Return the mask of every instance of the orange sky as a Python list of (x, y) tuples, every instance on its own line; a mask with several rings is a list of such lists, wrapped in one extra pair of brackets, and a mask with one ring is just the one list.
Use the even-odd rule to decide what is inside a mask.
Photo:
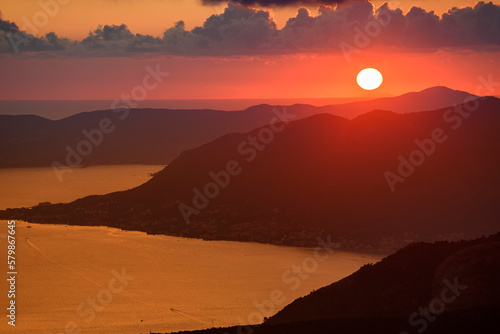
[[(201, 0), (66, 0), (67, 4), (61, 6), (58, 14), (51, 18), (47, 25), (40, 27), (37, 35), (43, 35), (52, 31), (61, 36), (77, 39), (81, 39), (87, 36), (88, 32), (100, 25), (126, 24), (133, 33), (149, 34), (155, 36), (160, 36), (166, 28), (173, 26), (178, 20), (184, 20), (188, 29), (201, 25), (209, 15), (222, 13), (225, 6), (200, 6)], [(406, 11), (412, 6), (419, 6), (429, 10), (435, 10), (439, 15), (454, 6), (458, 7), (468, 5), (474, 5), (477, 1), (465, 0), (423, 0), (419, 1), (409, 0), (372, 0), (371, 2), (377, 7), (387, 2)], [(23, 17), (31, 19), (41, 8), (38, 0), (0, 0), (0, 10), (3, 14), (3, 18), (17, 23), (22, 27)], [(296, 15), (296, 8), (289, 8), (273, 9), (273, 15), (279, 27), (283, 26), (288, 18)], [(314, 6), (310, 6), (310, 10), (314, 14), (318, 8)], [(53, 0), (42, 0), (42, 2), (50, 2)]]
[[(141, 84), (146, 72), (145, 67), (161, 65), (161, 70), (170, 74), (160, 86), (148, 93), (147, 99), (320, 98), (355, 97), (372, 97), (398, 95), (411, 91), (418, 91), (438, 84), (474, 93), (480, 77), (486, 78), (490, 76), (496, 81), (500, 81), (500, 51), (483, 51), (459, 49), (403, 52), (399, 50), (378, 50), (373, 48), (354, 55), (349, 63), (342, 54), (299, 54), (264, 56), (201, 57), (133, 54), (116, 57), (105, 56), (95, 57), (68, 56), (60, 55), (45, 57), (5, 54), (0, 57), (0, 100), (40, 99), (45, 100), (115, 99)], [(60, 8), (60, 13), (52, 18), (47, 26), (40, 30), (39, 35), (54, 30), (58, 35), (80, 39), (99, 24), (127, 24), (132, 32), (160, 36), (166, 27), (181, 19), (185, 20), (188, 29), (201, 24), (211, 14), (222, 12), (222, 7), (201, 6), (198, 0), (73, 0)], [(0, 0), (0, 7), (4, 20), (14, 21), (22, 28), (22, 17), (32, 15), (39, 9), (38, 0), (22, 0), (14, 1)], [(356, 85), (356, 74), (365, 67), (375, 67), (383, 73), (384, 81), (380, 88), (372, 92), (364, 91)], [(437, 0), (419, 1), (401, 0), (400, 8), (407, 9), (411, 5), (419, 5), (429, 10), (434, 9), (439, 13), (453, 5), (474, 5), (475, 1), (453, 1)], [(296, 14), (296, 8), (274, 10), (278, 23), (283, 24), (287, 18)], [(385, 1), (372, 1), (378, 6)]]
[[(500, 53), (462, 54), (443, 52), (425, 54), (407, 53), (380, 53), (368, 52), (357, 58), (347, 67), (343, 55), (306, 55), (235, 58), (224, 59), (177, 57), (150, 59), (135, 59), (127, 57), (109, 58), (57, 58), (24, 60), (16, 59), (7, 67), (0, 68), (0, 76), (16, 78), (0, 89), (0, 99), (115, 99), (123, 93), (127, 94), (136, 86), (141, 84), (148, 65), (154, 68), (159, 64), (161, 70), (170, 74), (158, 88), (150, 92), (147, 99), (192, 99), (257, 98), (372, 97), (403, 94), (409, 91), (417, 91), (439, 84), (473, 93), (481, 76), (485, 78), (492, 74), (494, 80), (500, 81)], [(384, 75), (384, 82), (380, 88), (372, 92), (364, 91), (356, 85), (356, 74), (364, 67), (377, 67)], [(461, 68), (457, 72), (457, 62)]]

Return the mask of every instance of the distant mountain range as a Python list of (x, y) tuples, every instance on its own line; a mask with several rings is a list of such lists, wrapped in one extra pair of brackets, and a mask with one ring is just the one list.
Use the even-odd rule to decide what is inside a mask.
[(100, 196), (90, 196), (68, 204), (46, 205), (33, 208), (1, 211), (0, 217), (22, 219), (33, 222), (110, 226), (179, 236), (269, 243), (300, 246), (313, 245), (318, 235), (331, 235), (347, 249), (372, 247), (394, 249), (414, 241), (466, 238), (498, 232), (499, 228), (500, 207), (497, 203), (500, 193), (500, 99), (489, 97), (448, 108), (431, 111), (400, 114), (382, 110), (369, 112), (351, 120), (328, 114), (320, 114), (290, 122), (283, 117), (274, 115), (274, 122), (244, 134), (236, 133), (224, 135), (209, 143), (184, 152), (148, 182), (131, 190)]
[[(37, 116), (30, 115), (16, 116), (0, 115), (0, 168), (19, 167), (82, 166), (120, 164), (168, 164), (183, 151), (206, 143), (228, 133), (249, 131), (257, 127), (267, 124), (273, 116), (273, 105), (258, 105), (242, 111), (229, 112), (213, 110), (177, 110), (157, 109), (105, 110), (82, 113), (59, 120), (50, 120)], [(309, 105), (295, 105), (287, 108), (299, 119), (322, 113), (328, 113), (349, 118), (377, 109), (390, 110), (397, 113), (403, 113), (442, 108), (463, 102), (471, 94), (442, 87), (435, 87), (416, 93), (411, 93), (395, 97), (321, 107), (316, 107)]]
[[(486, 238), (458, 242), (414, 243), (374, 264), (366, 265), (352, 275), (301, 298), (297, 299), (259, 326), (245, 326), (226, 328), (215, 328), (202, 331), (183, 332), (193, 334), (231, 334), (250, 333), (254, 334), (307, 333), (316, 334), (331, 333), (354, 334), (365, 333), (370, 334), (381, 333), (423, 333), (442, 334), (497, 333), (500, 328), (498, 313), (500, 309), (500, 268), (498, 264), (500, 260), (500, 233)], [(256, 311), (264, 317), (266, 310), (265, 306)]]

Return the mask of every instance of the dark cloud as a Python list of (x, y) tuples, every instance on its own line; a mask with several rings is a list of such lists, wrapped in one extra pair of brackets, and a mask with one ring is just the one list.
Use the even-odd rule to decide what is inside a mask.
[(454, 8), (447, 13), (443, 15), (440, 26), (441, 30), (440, 32), (445, 40), (449, 41), (450, 45), (458, 45), (500, 44), (500, 5), (496, 5), (491, 2), (487, 3), (483, 2), (479, 2), (474, 8), (469, 7), (461, 8)]
[[(280, 35), (287, 44), (297, 50), (305, 51), (309, 49), (320, 50), (339, 50), (339, 46), (347, 44), (358, 49), (368, 47), (381, 46), (400, 47), (410, 49), (435, 49), (452, 47), (467, 48), (471, 47), (492, 46), (500, 47), (500, 6), (492, 3), (478, 2), (474, 7), (452, 8), (440, 18), (433, 12), (414, 6), (406, 15), (399, 9), (391, 9), (387, 3), (375, 9), (371, 3), (360, 1), (350, 1), (334, 9), (322, 5), (319, 10), (319, 15), (312, 17), (306, 9), (299, 10), (297, 16), (288, 20)], [(369, 42), (364, 43), (363, 38)]]
[(318, 15), (314, 16), (305, 8), (298, 9), (296, 16), (288, 20), (282, 29), (278, 29), (269, 12), (230, 2), (222, 14), (210, 16), (203, 25), (187, 31), (183, 20), (165, 30), (163, 36), (157, 37), (132, 33), (126, 25), (104, 25), (92, 31), (82, 41), (70, 41), (52, 33), (39, 38), (22, 32), (15, 23), (0, 19), (0, 52), (12, 52), (14, 44), (20, 51), (43, 52), (58, 52), (63, 55), (96, 56), (106, 55), (125, 56), (133, 52), (146, 52), (179, 55), (199, 55), (204, 56), (233, 55), (285, 54), (305, 52), (329, 53), (377, 47), (394, 47), (430, 51), (442, 48), (482, 48), (486, 50), (500, 50), (500, 5), (480, 1), (473, 7), (453, 8), (440, 17), (433, 12), (414, 6), (406, 15), (399, 9), (392, 9), (387, 3), (375, 9), (369, 1), (347, 1), (333, 7), (320, 4)]
[(126, 25), (110, 25), (101, 26), (89, 33), (88, 37), (80, 41), (71, 41), (66, 38), (60, 38), (53, 31), (41, 37), (36, 37), (19, 30), (15, 24), (11, 23), (9, 29), (4, 29), (5, 23), (0, 18), (0, 53), (6, 53), (33, 52), (50, 52), (57, 51), (61, 52), (65, 55), (86, 55), (90, 56), (105, 55), (125, 56), (129, 52), (158, 52), (163, 50), (163, 42), (161, 38), (147, 35), (136, 34), (132, 34)]
[(51, 32), (41, 37), (36, 37), (32, 35), (24, 33), (25, 32), (14, 30), (6, 31), (0, 29), (0, 53), (12, 53), (16, 54), (20, 52), (32, 52), (36, 53), (48, 51), (47, 52), (63, 51), (67, 49), (69, 45), (74, 44), (67, 39), (60, 39), (55, 33)]
[(189, 31), (185, 30), (184, 22), (180, 21), (172, 28), (166, 30), (163, 37), (165, 50), (174, 54), (246, 54), (249, 50), (253, 50), (253, 53), (266, 53), (277, 48), (277, 42), (279, 38), (279, 32), (268, 11), (251, 9), (246, 7), (229, 5), (221, 15), (214, 15), (208, 18), (201, 27), (197, 27)]
[(48, 51), (61, 51), (65, 49), (66, 45), (70, 43), (68, 39), (60, 39), (56, 34), (52, 32), (40, 37), (36, 37), (20, 30), (18, 26), (13, 22), (2, 20), (2, 14), (0, 11), (0, 53), (17, 53), (21, 51), (35, 52)]
[(0, 10), (0, 31), (7, 32), (18, 32), (19, 30), (18, 26), (14, 23), (9, 21), (4, 21), (2, 18), (2, 14)]
[(130, 31), (126, 25), (122, 24), (123, 25), (107, 25), (98, 27), (96, 30), (90, 32), (88, 37), (87, 37), (80, 42), (80, 46), (87, 51), (128, 51), (145, 52), (160, 51), (162, 48), (162, 42), (161, 38), (148, 35), (134, 34)]

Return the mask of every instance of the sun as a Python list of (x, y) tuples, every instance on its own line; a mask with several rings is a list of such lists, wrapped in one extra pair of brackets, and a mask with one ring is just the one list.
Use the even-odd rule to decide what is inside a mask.
[(373, 90), (377, 88), (382, 84), (383, 80), (382, 74), (376, 69), (372, 68), (365, 68), (358, 73), (357, 78), (357, 82), (360, 87), (366, 90)]

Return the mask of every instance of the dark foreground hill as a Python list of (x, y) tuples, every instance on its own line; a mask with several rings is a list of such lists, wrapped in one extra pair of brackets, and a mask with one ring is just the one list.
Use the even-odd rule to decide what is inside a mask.
[[(409, 328), (408, 318), (349, 318), (347, 319), (339, 319), (299, 322), (270, 326), (252, 326), (211, 329), (177, 333), (192, 334), (322, 334), (329, 333), (352, 334), (383, 334), (392, 333), (409, 334), (420, 333)], [(498, 321), (498, 315), (500, 312), (500, 306), (493, 306), (491, 307), (445, 312), (434, 321), (425, 331), (426, 334), (448, 334), (497, 333), (500, 329)], [(400, 331), (403, 329), (409, 329), (408, 331)]]
[[(246, 132), (269, 123), (274, 115), (272, 111), (274, 107), (269, 105), (258, 105), (242, 111), (227, 112), (212, 110), (156, 110), (152, 109), (108, 110), (81, 113), (70, 117), (55, 121), (32, 115), (16, 116), (0, 115), (0, 168), (13, 167), (51, 166), (55, 163), (66, 166), (82, 166), (114, 164), (167, 164), (179, 155), (182, 151), (196, 147), (227, 133), (234, 132)], [(456, 91), (443, 87), (435, 87), (416, 93), (410, 93), (398, 97), (321, 107), (306, 105), (296, 105), (289, 107), (289, 111), (294, 113), (298, 119), (321, 113), (328, 113), (350, 118), (375, 109), (391, 110), (395, 112), (407, 112), (436, 109), (463, 102), (470, 95), (464, 92)]]
[[(268, 320), (268, 324), (278, 324), (292, 322), (340, 318), (387, 317), (409, 317), (421, 308), (426, 309), (431, 313), (442, 313), (443, 309), (448, 311), (496, 306), (500, 305), (500, 232), (490, 237), (458, 242), (414, 243), (391, 255), (374, 265), (366, 265), (352, 275), (340, 281), (311, 293), (307, 296), (296, 300)], [(413, 315), (415, 322), (423, 315)]]
[(244, 134), (230, 134), (192, 150), (186, 151), (148, 182), (131, 190), (100, 196), (91, 196), (71, 203), (2, 211), (0, 217), (22, 219), (38, 223), (101, 225), (180, 236), (293, 245), (312, 245), (319, 235), (330, 235), (347, 248), (363, 248), (369, 246), (393, 248), (415, 241), (468, 238), (496, 232), (499, 227), (500, 207), (497, 202), (500, 194), (500, 99), (486, 98), (471, 104), (428, 112), (400, 114), (384, 111), (374, 111), (350, 120), (326, 114), (317, 115), (285, 124), (275, 123)]
[(414, 243), (373, 265), (366, 265), (354, 274), (296, 300), (287, 306), (260, 326), (247, 326), (189, 332), (193, 334), (230, 334), (253, 333), (257, 334), (278, 333), (340, 333), (347, 334), (370, 333), (454, 333), (498, 333), (500, 326), (498, 319), (500, 307), (500, 233), (490, 237), (458, 242)]

